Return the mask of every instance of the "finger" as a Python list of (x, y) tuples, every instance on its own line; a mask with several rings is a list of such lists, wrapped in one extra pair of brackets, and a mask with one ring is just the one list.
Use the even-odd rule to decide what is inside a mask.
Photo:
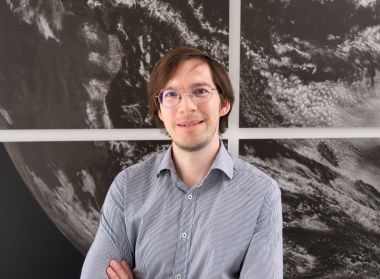
[(121, 263), (124, 269), (127, 273), (130, 278), (133, 279), (134, 277), (134, 275), (128, 263), (126, 263), (128, 262), (124, 260), (123, 259)]
[(116, 273), (111, 267), (107, 267), (106, 272), (109, 279), (119, 279), (119, 278)]
[(131, 277), (131, 274), (126, 271), (122, 265), (122, 264), (115, 260), (111, 260), (110, 265), (110, 266), (114, 272), (115, 272), (119, 279), (133, 279), (133, 274)]

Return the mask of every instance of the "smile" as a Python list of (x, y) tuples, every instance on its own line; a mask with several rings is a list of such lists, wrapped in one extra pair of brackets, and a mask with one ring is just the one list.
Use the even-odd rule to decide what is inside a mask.
[(204, 122), (203, 120), (199, 121), (189, 121), (177, 123), (177, 126), (182, 127), (192, 127), (200, 124)]

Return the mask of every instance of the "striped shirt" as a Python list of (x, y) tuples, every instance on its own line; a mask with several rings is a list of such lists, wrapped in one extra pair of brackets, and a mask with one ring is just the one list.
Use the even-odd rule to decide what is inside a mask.
[(222, 144), (210, 169), (203, 179), (194, 187), (189, 188), (178, 178), (171, 156), (171, 149), (153, 156), (149, 159), (128, 168), (119, 173), (111, 185), (102, 208), (102, 213), (98, 231), (84, 262), (81, 279), (107, 278), (106, 269), (111, 259), (121, 260), (125, 259), (130, 265), (136, 278), (172, 278), (179, 279), (188, 278), (195, 279), (208, 278), (255, 278), (274, 279), (283, 277), (282, 220), (281, 194), (277, 183), (267, 175), (248, 163), (229, 154)]

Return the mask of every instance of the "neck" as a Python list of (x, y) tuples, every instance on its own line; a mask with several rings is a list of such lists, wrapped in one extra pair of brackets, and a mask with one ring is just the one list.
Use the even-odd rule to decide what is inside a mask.
[(213, 141), (203, 148), (199, 150), (195, 151), (187, 151), (182, 149), (174, 144), (173, 143), (172, 152), (173, 159), (177, 173), (180, 179), (190, 188), (198, 184), (201, 180), (206, 174), (210, 168), (216, 156), (220, 145), (218, 137), (217, 141)]

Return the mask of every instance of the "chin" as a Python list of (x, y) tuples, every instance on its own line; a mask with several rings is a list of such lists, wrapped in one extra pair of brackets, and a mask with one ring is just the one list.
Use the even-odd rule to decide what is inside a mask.
[(206, 147), (209, 143), (211, 141), (207, 140), (204, 140), (204, 141), (196, 143), (190, 144), (181, 143), (176, 141), (174, 141), (174, 144), (180, 149), (189, 152), (195, 152), (201, 150)]

